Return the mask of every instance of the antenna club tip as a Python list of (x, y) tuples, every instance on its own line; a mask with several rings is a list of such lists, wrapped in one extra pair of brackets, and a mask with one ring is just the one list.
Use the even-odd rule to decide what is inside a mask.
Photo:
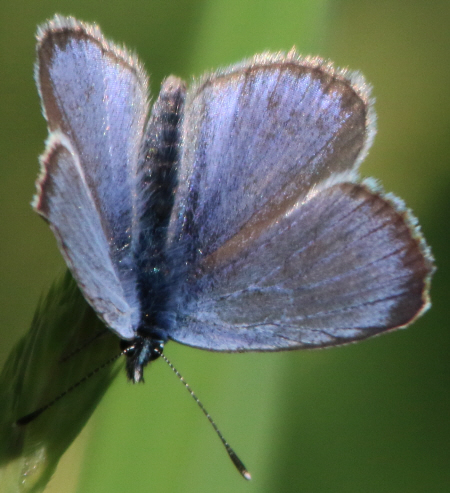
[(247, 480), (250, 481), (252, 478), (250, 473), (246, 470), (245, 470), (241, 472), (242, 476)]

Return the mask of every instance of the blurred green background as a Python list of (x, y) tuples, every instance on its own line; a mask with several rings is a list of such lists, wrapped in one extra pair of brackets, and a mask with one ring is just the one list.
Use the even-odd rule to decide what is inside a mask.
[(146, 370), (146, 384), (132, 387), (121, 373), (85, 428), (64, 457), (47, 491), (59, 492), (259, 492), (450, 492), (450, 29), (450, 2), (345, 0), (341, 1), (171, 0), (39, 0), (0, 0), (0, 217), (2, 234), (0, 260), (0, 365), (29, 326), (38, 300), (65, 268), (49, 228), (29, 208), (38, 169), (37, 157), (43, 150), (47, 133), (33, 80), (35, 26), (57, 12), (100, 24), (106, 36), (135, 49), (151, 74), (153, 95), (164, 76), (173, 73), (187, 79), (219, 66), (225, 66), (263, 50), (288, 50), (295, 44), (301, 53), (317, 54), (364, 73), (377, 98), (378, 134), (361, 174), (380, 178), (386, 189), (400, 195), (415, 212), (438, 263), (432, 291), (433, 309), (410, 328), (354, 345), (322, 351), (239, 355), (209, 353), (170, 343), (165, 352), (188, 380), (255, 478), (249, 484), (239, 477), (202, 414), (162, 360)]

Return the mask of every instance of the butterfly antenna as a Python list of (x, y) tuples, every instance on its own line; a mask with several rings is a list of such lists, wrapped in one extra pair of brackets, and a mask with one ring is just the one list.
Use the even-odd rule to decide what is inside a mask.
[(83, 342), (83, 343), (67, 354), (60, 359), (60, 363), (67, 361), (87, 347), (99, 338), (105, 335), (109, 332), (108, 329), (104, 328), (106, 329), (101, 330), (94, 334), (94, 336)]
[(210, 415), (204, 406), (189, 385), (178, 371), (164, 354), (160, 352), (160, 357), (163, 359), (176, 375), (188, 391), (210, 423), (224, 446), (230, 458), (237, 469), (242, 476), (247, 480), (251, 480), (251, 476), (243, 463), (225, 439)]
[(26, 415), (17, 420), (14, 424), (21, 426), (28, 424), (39, 416), (45, 411), (71, 392), (81, 385), (97, 373), (113, 363), (121, 357), (127, 351), (125, 350), (106, 361), (102, 364), (87, 374), (81, 379), (71, 386), (69, 387), (45, 405)]

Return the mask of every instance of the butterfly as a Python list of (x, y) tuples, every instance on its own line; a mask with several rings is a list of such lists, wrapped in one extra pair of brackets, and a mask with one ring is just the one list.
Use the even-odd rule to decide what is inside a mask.
[(127, 376), (134, 382), (142, 381), (144, 365), (160, 356), (169, 340), (207, 350), (238, 352), (318, 348), (352, 342), (411, 323), (430, 306), (428, 292), (434, 261), (415, 218), (399, 198), (383, 192), (374, 180), (361, 180), (357, 171), (375, 135), (375, 115), (368, 85), (360, 74), (337, 69), (321, 58), (301, 57), (293, 50), (286, 54), (268, 52), (196, 80), (189, 88), (176, 76), (167, 77), (150, 111), (147, 76), (142, 65), (130, 52), (106, 40), (97, 26), (57, 16), (39, 28), (35, 75), (49, 132), (33, 208), (48, 221), (64, 258), (83, 295), (109, 329), (119, 337), (127, 351)]

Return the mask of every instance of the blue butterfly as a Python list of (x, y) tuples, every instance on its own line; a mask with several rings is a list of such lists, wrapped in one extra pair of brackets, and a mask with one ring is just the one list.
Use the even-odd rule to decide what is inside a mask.
[(161, 355), (165, 343), (170, 340), (212, 351), (270, 351), (331, 346), (351, 342), (411, 323), (429, 307), (428, 289), (433, 268), (433, 258), (411, 213), (398, 198), (383, 193), (373, 180), (361, 180), (357, 171), (375, 135), (375, 116), (367, 84), (360, 74), (339, 70), (320, 58), (301, 58), (294, 50), (286, 54), (264, 54), (201, 78), (188, 89), (182, 79), (167, 77), (150, 112), (147, 75), (135, 56), (105, 40), (97, 26), (58, 16), (39, 29), (35, 75), (49, 132), (33, 207), (49, 222), (64, 258), (84, 295), (106, 326), (126, 342), (128, 377), (135, 382), (142, 381), (144, 365)]

